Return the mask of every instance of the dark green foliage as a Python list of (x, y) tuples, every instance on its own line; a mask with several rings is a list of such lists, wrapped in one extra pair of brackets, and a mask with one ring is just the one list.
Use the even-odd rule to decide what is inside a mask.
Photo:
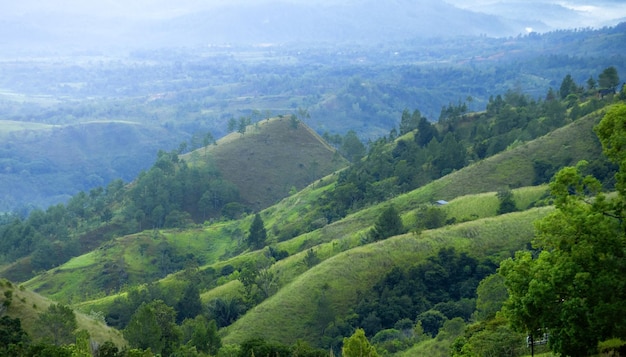
[(77, 328), (77, 324), (76, 317), (73, 310), (69, 306), (60, 304), (51, 304), (47, 310), (39, 315), (37, 326), (38, 326), (38, 332), (43, 339), (48, 340), (53, 344), (56, 345), (68, 344), (74, 341), (74, 333)]
[(355, 132), (351, 130), (352, 131), (348, 131), (342, 141), (341, 147), (339, 148), (339, 152), (351, 162), (356, 162), (360, 160), (366, 153), (366, 149), (362, 142), (360, 141)]
[(131, 317), (140, 306), (155, 300), (160, 300), (164, 301), (171, 306), (176, 304), (176, 300), (166, 291), (162, 289), (156, 284), (149, 284), (144, 288), (138, 288), (130, 289), (126, 295), (124, 296), (117, 297), (109, 309), (106, 318), (107, 323), (111, 326), (121, 330), (125, 328), (130, 320)]
[(599, 76), (598, 82), (600, 89), (610, 89), (615, 90), (620, 83), (619, 76), (617, 70), (614, 66), (612, 66), (603, 70), (603, 71)]
[(181, 323), (183, 320), (195, 318), (195, 317), (203, 312), (203, 308), (198, 287), (196, 283), (190, 282), (185, 289), (182, 297), (175, 306), (176, 310), (176, 319), (177, 323)]
[(567, 98), (570, 94), (574, 94), (578, 91), (578, 87), (572, 78), (570, 74), (568, 74), (563, 80), (560, 87), (559, 91), (561, 99), (563, 99)]
[(428, 334), (432, 337), (436, 336), (440, 329), (443, 325), (447, 318), (443, 313), (437, 310), (428, 310), (418, 315), (416, 319), (417, 322), (420, 323), (423, 329), (424, 333)]
[(310, 268), (316, 265), (320, 262), (320, 260), (315, 251), (311, 248), (307, 252), (304, 258), (304, 262), (307, 267)]
[(247, 238), (248, 244), (252, 249), (260, 249), (265, 245), (267, 237), (267, 232), (264, 226), (264, 223), (260, 215), (261, 214), (256, 213), (254, 217), (253, 221), (250, 227)]
[(115, 344), (110, 341), (107, 341), (98, 346), (94, 357), (122, 357), (121, 353), (119, 349)]
[(182, 343), (191, 346), (195, 347), (197, 351), (214, 355), (216, 355), (222, 344), (218, 333), (218, 329), (215, 320), (208, 320), (204, 315), (199, 315), (192, 319), (186, 319), (181, 326), (183, 336), (182, 339)]
[(268, 342), (259, 338), (254, 339), (250, 339), (245, 341), (241, 344), (241, 349), (238, 357), (247, 357), (251, 356), (260, 357), (284, 356), (288, 357), (291, 356), (291, 351), (289, 346), (283, 344)]
[(378, 241), (390, 237), (402, 234), (406, 232), (406, 230), (402, 222), (402, 220), (394, 206), (389, 206), (383, 211), (375, 223), (374, 227), (372, 229), (369, 233), (369, 239), (372, 241)]
[[(420, 314), (429, 310), (437, 311), (437, 316), (443, 316), (444, 319), (458, 317), (468, 320), (475, 307), (476, 288), (481, 279), (495, 271), (495, 265), (488, 261), (480, 262), (464, 253), (459, 253), (450, 248), (441, 250), (437, 255), (429, 258), (424, 262), (404, 269), (395, 267), (380, 281), (375, 285), (373, 291), (363, 295), (354, 310), (359, 316), (358, 326), (362, 326), (368, 335), (375, 335), (379, 330), (393, 328), (396, 323), (404, 319), (415, 320)], [(429, 333), (436, 335), (437, 331), (433, 328)]]
[(210, 318), (216, 321), (218, 327), (220, 328), (228, 326), (238, 319), (246, 310), (244, 302), (236, 298), (222, 299), (224, 298), (218, 298), (208, 303), (208, 312)]
[(517, 211), (518, 210), (515, 203), (513, 193), (511, 190), (507, 189), (508, 190), (502, 190), (497, 192), (497, 197), (499, 201), (499, 206), (497, 212), (499, 214), (503, 214)]
[(10, 355), (9, 352), (29, 342), (29, 336), (22, 328), (20, 319), (18, 318), (13, 319), (8, 316), (2, 316), (0, 319), (0, 356), (5, 355)]
[(179, 347), (181, 336), (180, 328), (175, 323), (176, 313), (174, 309), (168, 306), (162, 300), (155, 300), (147, 304), (142, 304), (133, 315), (129, 323), (124, 330), (124, 336), (132, 347), (144, 349), (150, 348), (153, 352), (165, 355), (169, 355)]

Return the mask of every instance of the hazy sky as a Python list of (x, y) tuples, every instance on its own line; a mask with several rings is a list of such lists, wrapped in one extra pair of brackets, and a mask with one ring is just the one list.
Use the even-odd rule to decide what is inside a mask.
[[(192, 45), (191, 35), (201, 36), (203, 31), (214, 36), (208, 39), (203, 36), (198, 40), (218, 43), (249, 40), (251, 33), (254, 41), (298, 41), (315, 35), (322, 39), (341, 39), (340, 32), (349, 34), (352, 27), (356, 37), (372, 36), (371, 30), (386, 40), (389, 34), (381, 35), (376, 26), (389, 30), (399, 27), (405, 36), (437, 34), (436, 30), (467, 34), (473, 30), (497, 36), (508, 36), (533, 31), (546, 31), (558, 29), (612, 26), (626, 19), (626, 1), (622, 0), (421, 0), (18, 0), (0, 0), (0, 49), (21, 48), (31, 45), (55, 48), (56, 44), (78, 47), (85, 46), (96, 47), (107, 44), (125, 46), (143, 45), (178, 44), (186, 40)], [(266, 17), (278, 21), (282, 16), (302, 16), (298, 33), (257, 23)], [(312, 9), (292, 6), (250, 7), (265, 3), (320, 5)], [(434, 18), (454, 21), (444, 28), (427, 22)], [(231, 9), (198, 14), (207, 10), (225, 6)], [(421, 14), (426, 16), (417, 25), (413, 21)], [(325, 31), (333, 34), (324, 38), (319, 33)], [(351, 3), (348, 7), (330, 5)], [(458, 8), (479, 13), (471, 14)], [(358, 23), (366, 18), (367, 23)], [(290, 32), (293, 36), (282, 36)]]
[[(169, 18), (208, 9), (215, 6), (238, 4), (242, 5), (254, 3), (269, 2), (270, 0), (125, 0), (99, 0), (95, 1), (77, 0), (0, 0), (0, 17), (17, 16), (35, 12), (41, 12), (75, 14), (89, 14), (110, 17), (120, 17), (130, 19), (142, 19)], [(626, 2), (621, 0), (604, 0), (592, 1), (570, 0), (444, 0), (460, 8), (484, 11), (493, 11), (494, 5), (513, 4), (518, 8), (523, 4), (531, 14), (533, 8), (540, 9), (536, 4), (556, 4), (575, 11), (579, 16), (576, 21), (585, 21), (578, 26), (572, 27), (601, 26), (608, 22), (626, 18)], [(325, 3), (358, 2), (360, 0), (282, 0), (283, 2), (314, 3)], [(557, 23), (563, 23), (568, 19), (552, 19)], [(423, 0), (414, 0), (413, 4), (417, 5)], [(544, 17), (541, 13), (537, 13), (536, 17)]]

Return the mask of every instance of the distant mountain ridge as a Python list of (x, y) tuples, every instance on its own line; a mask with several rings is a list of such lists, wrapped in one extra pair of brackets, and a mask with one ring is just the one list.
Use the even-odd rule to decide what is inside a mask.
[[(185, 14), (167, 19), (133, 19), (129, 17), (112, 18), (91, 14), (67, 14), (58, 9), (52, 12), (33, 10), (18, 17), (6, 18), (0, 17), (0, 44), (6, 48), (22, 50), (32, 47), (41, 50), (61, 51), (65, 49), (76, 50), (101, 49), (109, 47), (124, 48), (156, 48), (231, 43), (251, 44), (255, 43), (334, 42), (366, 43), (396, 41), (419, 37), (444, 37), (465, 35), (511, 36), (522, 33), (528, 24), (492, 15), (464, 10), (439, 0), (419, 1), (397, 0), (381, 2), (369, 0), (327, 4), (280, 1), (262, 2), (244, 5), (230, 3), (192, 14)], [(541, 27), (541, 23), (535, 22), (536, 27)]]

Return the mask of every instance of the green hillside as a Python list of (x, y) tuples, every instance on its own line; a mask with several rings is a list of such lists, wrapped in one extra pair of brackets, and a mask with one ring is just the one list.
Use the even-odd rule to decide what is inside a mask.
[[(4, 279), (0, 281), (0, 296), (3, 296), (3, 302), (6, 300), (7, 292), (11, 292), (11, 303), (3, 314), (12, 318), (19, 318), (23, 329), (32, 337), (36, 339), (38, 326), (38, 320), (39, 314), (45, 312), (50, 305), (56, 302), (26, 289), (21, 285), (16, 285)], [(120, 332), (106, 325), (101, 319), (102, 318), (92, 314), (75, 311), (78, 327), (88, 331), (91, 339), (99, 344), (109, 341), (120, 347), (126, 346), (126, 342)]]
[(293, 343), (298, 339), (305, 339), (315, 343), (328, 323), (319, 313), (320, 294), (324, 291), (328, 298), (329, 307), (336, 315), (343, 315), (356, 304), (357, 292), (367, 290), (394, 266), (401, 266), (414, 263), (436, 253), (439, 248), (450, 247), (476, 255), (490, 256), (496, 261), (506, 258), (511, 253), (524, 247), (533, 236), (533, 221), (542, 217), (549, 212), (551, 208), (542, 208), (503, 216), (470, 222), (432, 231), (426, 231), (419, 235), (409, 234), (392, 238), (376, 243), (354, 248), (336, 255), (302, 274), (281, 289), (272, 297), (251, 310), (226, 330), (224, 341), (228, 343), (240, 343), (249, 338), (260, 337), (285, 343)]
[(202, 148), (182, 157), (191, 160), (207, 160), (207, 156), (214, 161), (222, 176), (237, 186), (243, 203), (255, 211), (268, 207), (288, 195), (291, 190), (301, 190), (311, 182), (348, 165), (347, 161), (343, 158), (318, 135), (305, 124), (294, 118), (280, 117), (260, 121), (246, 128), (245, 133), (235, 132), (217, 141), (216, 145), (210, 145), (208, 149)]
[[(533, 141), (506, 151), (476, 163), (408, 193), (396, 197), (380, 205), (368, 207), (337, 221), (284, 241), (277, 239), (284, 236), (282, 231), (307, 219), (308, 215), (315, 214), (315, 201), (334, 186), (332, 176), (308, 187), (262, 212), (262, 216), (268, 227), (268, 241), (277, 243), (276, 247), (292, 255), (323, 243), (333, 242), (341, 251), (358, 246), (366, 232), (373, 224), (384, 204), (393, 204), (405, 217), (408, 224), (413, 218), (411, 213), (421, 205), (441, 199), (449, 200), (467, 195), (486, 192), (494, 192), (507, 187), (531, 186), (533, 178), (533, 161), (544, 160), (557, 168), (583, 159), (592, 160), (599, 156), (600, 146), (591, 129), (601, 117), (601, 113), (595, 113)], [(242, 261), (267, 254), (263, 251), (253, 252), (251, 256), (223, 260), (245, 250), (243, 241), (251, 221), (251, 216), (241, 220), (217, 223), (187, 231), (173, 230), (154, 231), (118, 238), (105, 244), (99, 249), (85, 256), (77, 258), (47, 273), (39, 275), (24, 284), (29, 288), (63, 302), (88, 300), (106, 293), (113, 293), (125, 286), (130, 286), (149, 282), (175, 270), (171, 265), (176, 258), (192, 254), (200, 265), (213, 266), (217, 269), (229, 264), (239, 268)], [(458, 210), (451, 215), (460, 221), (495, 215), (495, 204), (488, 214), (470, 211), (479, 209), (479, 205), (466, 205), (468, 211)], [(283, 269), (295, 277), (298, 270)], [(165, 260), (154, 258), (165, 255), (169, 259)], [(454, 204), (447, 209), (453, 210)], [(84, 289), (85, 284), (91, 288)]]

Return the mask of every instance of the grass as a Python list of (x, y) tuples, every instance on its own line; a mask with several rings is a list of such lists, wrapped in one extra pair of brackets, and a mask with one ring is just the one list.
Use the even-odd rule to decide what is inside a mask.
[(354, 248), (335, 255), (301, 274), (282, 288), (273, 296), (254, 308), (239, 320), (226, 329), (224, 343), (237, 343), (251, 337), (260, 337), (285, 343), (292, 343), (302, 337), (314, 343), (320, 336), (325, 321), (319, 321), (316, 313), (321, 292), (325, 290), (332, 310), (338, 315), (345, 314), (356, 303), (357, 291), (367, 291), (394, 266), (404, 266), (416, 263), (435, 253), (442, 247), (454, 247), (460, 251), (468, 251), (472, 256), (489, 257), (497, 261), (507, 258), (514, 251), (522, 248), (533, 236), (532, 222), (548, 213), (551, 208), (541, 208), (470, 222), (436, 230), (426, 231), (419, 235), (408, 234), (391, 238), (383, 241)]
[(243, 201), (255, 211), (269, 207), (288, 195), (292, 187), (301, 190), (312, 182), (347, 165), (347, 161), (336, 154), (335, 150), (326, 144), (317, 134), (301, 122), (295, 127), (287, 117), (264, 120), (247, 127), (244, 134), (232, 133), (219, 140), (216, 145), (211, 145), (207, 151), (203, 148), (184, 156), (185, 160), (197, 156), (202, 160), (207, 154), (214, 161), (223, 177), (237, 186)]
[[(13, 318), (19, 317), (21, 321), (22, 327), (31, 337), (36, 336), (36, 332), (38, 321), (38, 315), (46, 310), (54, 302), (21, 286), (15, 285), (3, 279), (0, 282), (0, 296), (4, 296), (4, 291), (11, 290), (13, 293), (12, 303), (7, 310), (6, 314)], [(107, 326), (99, 320), (78, 311), (75, 312), (79, 329), (84, 329), (88, 331), (92, 339), (100, 343), (110, 341), (120, 347), (126, 346), (126, 342), (120, 332)]]
[[(550, 159), (550, 150), (554, 150), (554, 165), (593, 156), (599, 145), (592, 137), (591, 129), (597, 117), (589, 116), (561, 130), (473, 165), (383, 203), (366, 207), (330, 224), (321, 224), (319, 228), (284, 241), (276, 241), (280, 232), (285, 226), (316, 218), (315, 201), (332, 188), (337, 176), (331, 174), (310, 184), (300, 191), (261, 212), (268, 231), (269, 239), (278, 249), (286, 251), (291, 255), (268, 268), (278, 277), (280, 288), (277, 293), (254, 308), (224, 332), (224, 343), (238, 343), (250, 337), (261, 337), (286, 343), (302, 339), (315, 343), (327, 323), (318, 315), (320, 293), (327, 294), (329, 307), (337, 315), (345, 314), (356, 302), (356, 292), (367, 290), (394, 266), (403, 266), (416, 263), (446, 246), (498, 262), (525, 246), (533, 237), (533, 221), (551, 212), (549, 207), (529, 209), (546, 194), (547, 185), (531, 187), (533, 158)], [(241, 244), (251, 220), (251, 215), (235, 221), (211, 223), (201, 228), (147, 232), (114, 240), (95, 252), (75, 259), (35, 280), (28, 282), (29, 286), (56, 298), (77, 303), (87, 298), (93, 299), (79, 304), (81, 310), (93, 309), (99, 311), (106, 309), (116, 295), (104, 298), (104, 291), (89, 297), (78, 294), (101, 271), (103, 262), (123, 258), (132, 276), (147, 278), (154, 271), (149, 258), (154, 256), (158, 242), (167, 242), (180, 254), (192, 253), (202, 258), (205, 264), (201, 269), (212, 268), (219, 271), (228, 264), (238, 269), (245, 261), (268, 261), (268, 249), (246, 252)], [(401, 213), (406, 226), (410, 229), (415, 226), (415, 211), (421, 206), (439, 199), (449, 200), (449, 204), (442, 207), (448, 217), (462, 223), (422, 232), (418, 235), (411, 233), (364, 246), (363, 239), (385, 207), (392, 203)], [(496, 190), (523, 185), (513, 190), (517, 207), (525, 211), (495, 217), (498, 206)], [(223, 279), (222, 285), (202, 293), (202, 301), (207, 302), (217, 297), (236, 297), (241, 293), (241, 284), (236, 280)], [(158, 282), (172, 291), (181, 290), (181, 283), (175, 273)], [(310, 269), (304, 263), (304, 255), (312, 248), (322, 262)], [(256, 128), (242, 138), (261, 137), (261, 129)], [(141, 284), (141, 280), (130, 280), (130, 286)], [(265, 125), (281, 124), (277, 119)]]

